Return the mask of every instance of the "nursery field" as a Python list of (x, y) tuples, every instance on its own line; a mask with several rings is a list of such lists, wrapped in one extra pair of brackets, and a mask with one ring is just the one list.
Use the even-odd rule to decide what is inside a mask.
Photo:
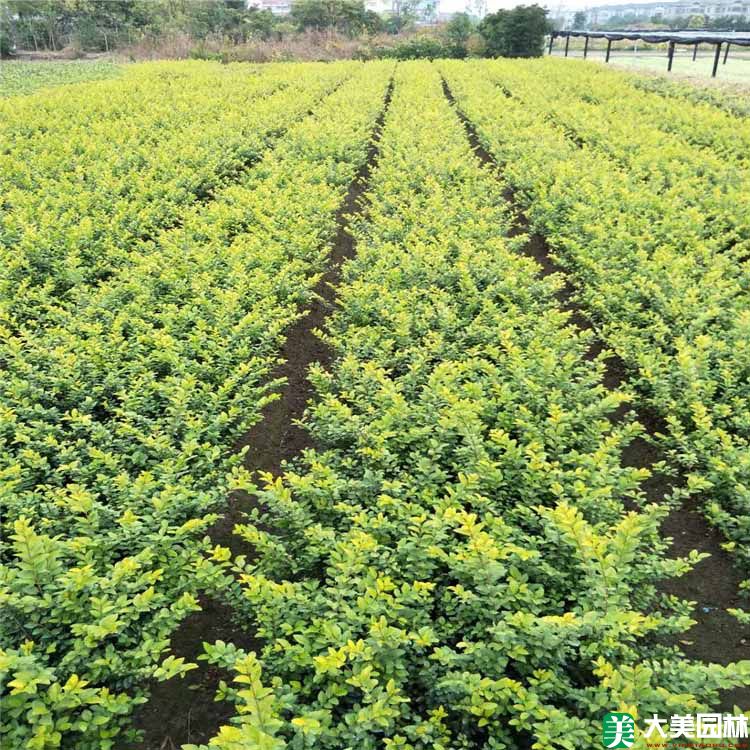
[(550, 59), (236, 65), (194, 62), (127, 65), (88, 81), (51, 75), (47, 86), (20, 82), (0, 100), (0, 498), (0, 747), (35, 750), (169, 749), (529, 750), (666, 747), (671, 740), (734, 748), (747, 741), (750, 697), (750, 121), (733, 102), (581, 61)]
[(113, 78), (119, 75), (121, 69), (117, 64), (107, 61), (58, 61), (54, 62), (40, 61), (31, 62), (21, 61), (1, 61), (0, 66), (0, 97), (5, 97), (26, 94), (60, 85)]

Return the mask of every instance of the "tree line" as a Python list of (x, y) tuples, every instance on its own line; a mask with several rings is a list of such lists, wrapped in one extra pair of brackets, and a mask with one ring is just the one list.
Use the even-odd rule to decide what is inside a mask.
[[(71, 46), (88, 51), (111, 51), (130, 45), (147, 36), (157, 38), (175, 34), (184, 34), (198, 41), (217, 36), (237, 45), (253, 40), (272, 40), (310, 30), (335, 32), (350, 37), (372, 36), (382, 34), (404, 34), (413, 28), (416, 20), (428, 21), (436, 16), (436, 0), (396, 0), (389, 13), (381, 15), (365, 8), (364, 0), (295, 0), (288, 16), (277, 16), (269, 10), (246, 6), (244, 0), (0, 0), (0, 46), (6, 55), (15, 49), (32, 50), (59, 50)], [(458, 13), (447, 23), (389, 46), (384, 54), (399, 57), (462, 57), (472, 55), (529, 57), (542, 54), (545, 35), (550, 29), (546, 11), (537, 4), (490, 14), (481, 19), (467, 13)]]
[(576, 29), (607, 30), (630, 28), (638, 28), (659, 30), (696, 29), (736, 31), (750, 30), (750, 18), (728, 16), (709, 18), (702, 14), (696, 14), (689, 16), (666, 17), (660, 13), (646, 17), (632, 13), (612, 16), (607, 22), (597, 23), (590, 23), (586, 11), (577, 11), (574, 16), (572, 27)]

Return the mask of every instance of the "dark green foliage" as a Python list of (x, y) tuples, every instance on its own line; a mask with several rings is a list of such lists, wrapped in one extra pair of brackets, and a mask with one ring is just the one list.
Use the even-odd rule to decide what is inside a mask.
[(430, 36), (414, 37), (392, 47), (384, 47), (376, 49), (374, 57), (403, 60), (461, 58), (466, 57), (466, 49), (461, 45)]
[(11, 52), (11, 43), (10, 39), (7, 35), (3, 33), (3, 29), (0, 27), (0, 58), (3, 58), (9, 56)]
[(744, 31), (750, 29), (750, 17), (740, 18), (732, 16), (725, 16), (712, 19), (707, 19), (705, 25), (707, 29), (723, 30)]
[[(124, 43), (135, 31), (145, 29), (166, 4), (161, 2), (147, 2), (143, 0), (52, 0), (5, 0), (5, 14), (0, 34), (16, 46), (27, 49), (60, 49), (71, 44), (95, 50), (111, 49), (117, 43)], [(203, 3), (194, 3), (195, 8)]]
[[(242, 44), (254, 39), (270, 40), (295, 31), (333, 31), (352, 37), (382, 33), (398, 34), (413, 28), (416, 19), (434, 17), (435, 0), (396, 0), (390, 13), (384, 16), (366, 8), (364, 0), (294, 0), (290, 17), (280, 17), (254, 6), (246, 7), (243, 0), (4, 0), (0, 12), (0, 54), (11, 54), (14, 49), (60, 50), (66, 47), (95, 51), (107, 51), (137, 44), (145, 39), (187, 35), (197, 41), (191, 56), (221, 60), (228, 59), (219, 46)], [(488, 55), (495, 56), (529, 57), (541, 54), (544, 35), (548, 29), (545, 10), (534, 4), (487, 16), (479, 29), (486, 40)], [(375, 56), (405, 59), (446, 57), (465, 58), (475, 25), (468, 13), (457, 13), (441, 32), (427, 38), (422, 36), (397, 44), (395, 48), (375, 50)]]
[[(253, 37), (269, 38), (275, 25), (275, 19), (272, 13), (252, 7), (247, 9), (243, 0), (5, 0), (0, 21), (0, 39), (9, 52), (13, 46), (23, 49), (47, 49), (58, 50), (71, 45), (87, 50), (108, 50), (135, 42), (145, 35), (186, 34), (200, 40), (212, 35), (227, 37), (237, 44)], [(361, 1), (359, 16), (366, 15)]]
[(468, 40), (474, 30), (475, 25), (468, 13), (456, 13), (453, 17), (447, 24), (445, 28), (445, 37), (452, 44), (465, 47)]
[(386, 31), (386, 24), (384, 19), (377, 12), (370, 10), (366, 10), (364, 16), (364, 30), (368, 33), (374, 34)]
[(367, 30), (375, 30), (380, 19), (375, 13), (366, 10), (363, 0), (300, 0), (292, 5), (291, 16), (301, 30), (313, 29), (318, 30), (333, 29), (348, 34), (357, 34)]
[(492, 57), (540, 57), (543, 53), (545, 35), (552, 29), (547, 17), (547, 11), (538, 4), (526, 6), (518, 6), (510, 10), (500, 10), (485, 17), (479, 26), (479, 31), (486, 43), (486, 55)]
[(245, 16), (244, 21), (245, 28), (249, 36), (264, 39), (270, 39), (273, 35), (275, 24), (275, 19), (273, 13), (269, 10), (261, 10), (255, 7), (251, 7)]

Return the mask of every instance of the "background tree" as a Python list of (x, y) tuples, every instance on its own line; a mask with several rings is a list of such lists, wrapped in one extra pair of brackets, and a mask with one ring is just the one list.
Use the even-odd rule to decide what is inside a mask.
[(13, 48), (14, 41), (12, 35), (11, 16), (6, 3), (0, 2), (0, 59), (9, 56)]
[(276, 24), (276, 20), (271, 10), (261, 10), (256, 5), (248, 9), (243, 19), (243, 29), (244, 37), (248, 38), (252, 37), (266, 40), (273, 37)]
[(725, 17), (720, 17), (710, 20), (706, 24), (706, 28), (718, 30), (724, 30), (745, 31), (750, 30), (750, 18), (745, 18), (730, 16)]
[(368, 16), (363, 0), (298, 0), (292, 4), (291, 17), (300, 30), (312, 29), (321, 30), (336, 30), (350, 35), (359, 33), (372, 23), (372, 19)]
[(545, 35), (551, 31), (551, 25), (547, 18), (547, 10), (537, 4), (526, 6), (518, 6), (511, 10), (501, 10), (487, 16), (479, 26), (479, 31), (485, 41), (487, 55), (491, 57), (538, 57), (543, 55)]
[(5, 0), (4, 4), (9, 20), (9, 32), (19, 48), (48, 49), (57, 50), (72, 43), (87, 49), (107, 49), (129, 40), (133, 34), (153, 25), (163, 28), (161, 20), (166, 4), (160, 0)]
[(574, 14), (573, 23), (573, 29), (584, 29), (586, 26), (586, 13), (583, 11), (578, 11)]
[(275, 21), (270, 13), (246, 8), (244, 0), (0, 0), (4, 11), (3, 36), (9, 36), (21, 48), (58, 50), (70, 43), (89, 50), (108, 50), (134, 41), (145, 33), (154, 36), (163, 36), (175, 33), (186, 33), (196, 39), (205, 39), (209, 34), (229, 37), (235, 42), (240, 42), (253, 35), (268, 35)]
[(70, 11), (68, 4), (62, 0), (8, 0), (7, 5), (8, 14), (13, 19), (11, 33), (16, 44), (25, 47), (29, 47), (33, 45), (34, 49), (49, 49), (56, 50), (61, 48), (66, 19)]
[(437, 0), (392, 0), (391, 12), (387, 15), (386, 23), (389, 33), (397, 33), (412, 26), (417, 19), (434, 19), (436, 15), (437, 4)]
[(454, 45), (464, 47), (474, 30), (475, 25), (468, 13), (461, 12), (454, 15), (446, 25), (444, 29), (444, 34), (448, 42)]
[(381, 15), (372, 10), (366, 10), (364, 16), (364, 30), (370, 34), (375, 34), (384, 32), (386, 29), (385, 21)]

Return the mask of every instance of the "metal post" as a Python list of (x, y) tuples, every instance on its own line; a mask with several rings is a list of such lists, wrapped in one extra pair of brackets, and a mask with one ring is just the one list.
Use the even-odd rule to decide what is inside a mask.
[(695, 62), (696, 60), (698, 47), (698, 43), (695, 43), (693, 52), (692, 61)]
[(554, 33), (550, 33), (550, 37), (548, 54), (550, 55), (552, 54), (552, 50), (553, 42), (555, 37)]
[(607, 40), (607, 45), (605, 62), (609, 63), (610, 57), (610, 55), (612, 40), (610, 39)]
[(712, 77), (716, 78), (721, 51), (722, 44), (721, 42), (716, 45), (714, 61), (712, 72)]
[(569, 33), (566, 37), (565, 49), (564, 56), (568, 57), (569, 44), (570, 38), (570, 37)]
[(673, 64), (674, 53), (675, 47), (675, 42), (670, 40), (668, 48), (668, 64), (667, 68), (668, 72), (671, 72)]
[(588, 47), (589, 43), (589, 39), (588, 34), (585, 38), (585, 42), (584, 46), (583, 57), (585, 60), (587, 57)]
[(727, 61), (730, 45), (728, 41), (725, 48), (725, 50), (723, 60), (723, 64), (725, 65)]

